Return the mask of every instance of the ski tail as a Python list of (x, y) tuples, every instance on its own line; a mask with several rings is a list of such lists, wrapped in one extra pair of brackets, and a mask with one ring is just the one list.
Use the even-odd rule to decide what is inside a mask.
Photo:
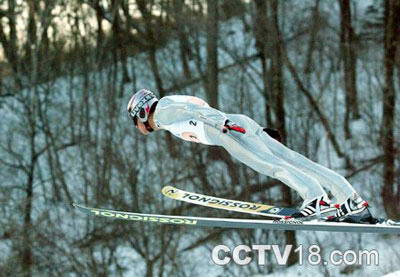
[(182, 201), (193, 204), (198, 205), (225, 210), (257, 215), (279, 218), (284, 218), (292, 215), (298, 211), (298, 209), (292, 208), (277, 207), (277, 206), (254, 203), (234, 200), (215, 197), (186, 191), (176, 188), (172, 186), (166, 186), (162, 188), (162, 193), (163, 195), (172, 199)]

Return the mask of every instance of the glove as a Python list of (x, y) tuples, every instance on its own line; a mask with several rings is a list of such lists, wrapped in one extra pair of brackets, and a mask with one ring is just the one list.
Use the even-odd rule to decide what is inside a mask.
[(263, 128), (263, 131), (267, 133), (270, 136), (276, 140), (280, 142), (282, 142), (282, 138), (280, 132), (278, 130), (270, 128)]
[(239, 132), (243, 134), (247, 133), (245, 132), (247, 131), (243, 128), (228, 120), (226, 120), (225, 124), (222, 129), (223, 133), (227, 133), (229, 131), (227, 130)]

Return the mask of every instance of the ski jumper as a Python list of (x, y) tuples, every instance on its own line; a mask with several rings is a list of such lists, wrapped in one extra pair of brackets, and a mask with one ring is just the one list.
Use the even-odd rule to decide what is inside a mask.
[[(260, 173), (279, 180), (298, 192), (305, 202), (326, 194), (323, 187), (331, 191), (338, 202), (343, 202), (356, 191), (344, 177), (329, 169), (312, 161), (300, 154), (288, 148), (264, 132), (262, 127), (249, 117), (239, 114), (226, 114), (209, 106), (206, 102), (199, 98), (191, 96), (176, 95), (160, 98), (154, 113), (154, 120), (158, 127), (169, 131), (174, 135), (185, 140), (210, 145), (216, 145), (224, 147), (233, 157)], [(228, 119), (247, 130), (245, 134), (234, 132), (223, 133), (222, 129)]]

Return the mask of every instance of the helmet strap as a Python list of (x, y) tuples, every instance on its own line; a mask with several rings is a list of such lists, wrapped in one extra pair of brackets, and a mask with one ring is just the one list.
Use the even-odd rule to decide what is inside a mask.
[(154, 130), (150, 125), (148, 121), (144, 122), (144, 124), (146, 128), (147, 131), (151, 132), (155, 131)]
[[(145, 123), (144, 121), (144, 124), (146, 128), (147, 131), (151, 132), (155, 131), (154, 130), (150, 125), (148, 121), (148, 119)], [(158, 103), (158, 101), (154, 103), (153, 104), (151, 107), (150, 112), (148, 116), (150, 117), (150, 115), (154, 112), (156, 107)]]

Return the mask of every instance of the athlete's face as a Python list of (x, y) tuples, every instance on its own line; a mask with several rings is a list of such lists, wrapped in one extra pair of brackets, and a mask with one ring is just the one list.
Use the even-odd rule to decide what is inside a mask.
[(137, 120), (137, 124), (136, 127), (140, 132), (141, 133), (144, 135), (148, 135), (150, 133), (146, 128), (144, 124), (145, 123), (143, 123), (139, 120)]

